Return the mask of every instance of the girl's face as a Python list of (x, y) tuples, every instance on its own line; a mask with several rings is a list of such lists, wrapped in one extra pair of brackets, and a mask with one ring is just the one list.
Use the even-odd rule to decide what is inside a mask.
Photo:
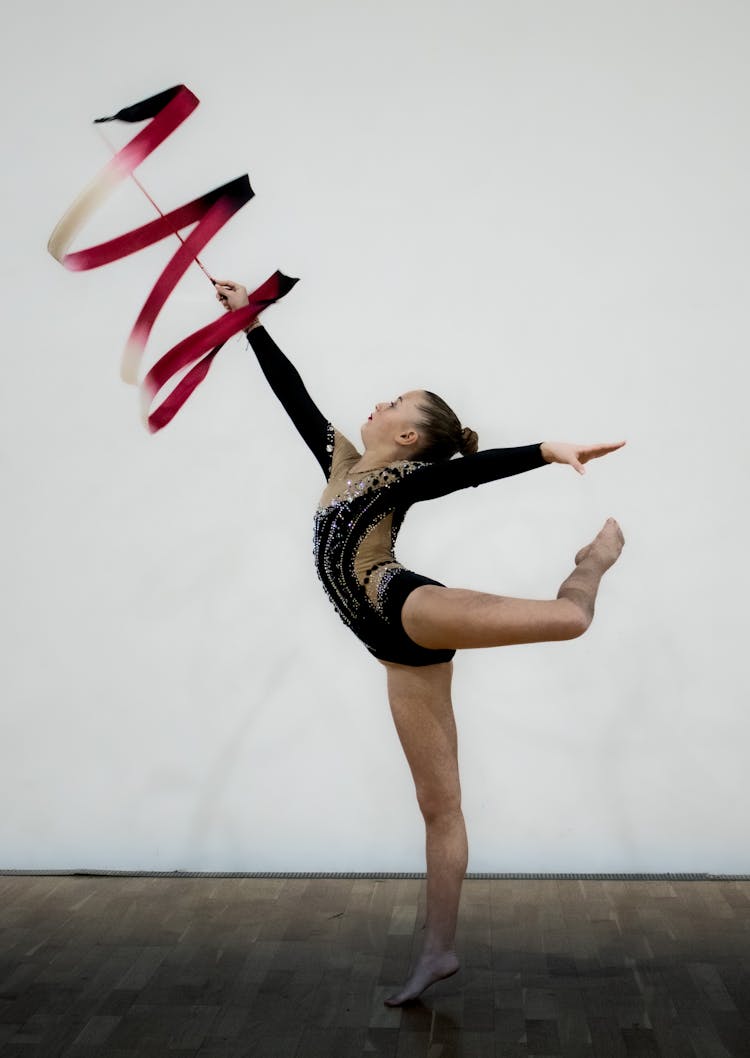
[[(417, 432), (414, 424), (422, 416), (416, 404), (424, 399), (424, 391), (415, 390), (400, 395), (392, 400), (378, 403), (370, 414), (367, 421), (361, 427), (362, 438), (367, 448), (394, 443), (396, 438), (407, 439), (410, 434), (414, 434), (415, 444)], [(403, 458), (408, 458), (407, 452), (412, 446), (406, 444)]]

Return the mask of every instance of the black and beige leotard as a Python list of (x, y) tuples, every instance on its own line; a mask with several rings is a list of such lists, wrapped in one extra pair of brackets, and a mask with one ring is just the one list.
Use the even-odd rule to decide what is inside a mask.
[(266, 378), (321, 467), (327, 482), (315, 513), (313, 551), (318, 576), (338, 615), (376, 658), (403, 664), (426, 665), (450, 660), (456, 651), (427, 649), (412, 641), (403, 630), (399, 614), (408, 593), (421, 584), (441, 583), (402, 567), (394, 555), (395, 540), (408, 508), (415, 502), (443, 496), (452, 492), (546, 465), (539, 443), (521, 447), (489, 449), (468, 456), (439, 461), (398, 460), (380, 468), (354, 472), (350, 469), (362, 456), (355, 446), (326, 419), (312, 401), (297, 370), (262, 327), (256, 327), (247, 335)]

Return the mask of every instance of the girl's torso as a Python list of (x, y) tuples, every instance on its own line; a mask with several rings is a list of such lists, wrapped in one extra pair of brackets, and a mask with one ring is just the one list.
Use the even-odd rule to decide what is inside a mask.
[(330, 478), (321, 495), (315, 517), (315, 554), (318, 573), (330, 596), (343, 595), (339, 602), (354, 608), (363, 595), (374, 609), (381, 613), (379, 590), (386, 571), (404, 567), (395, 559), (394, 546), (405, 512), (391, 497), (389, 486), (401, 480), (403, 476), (422, 464), (416, 461), (400, 460), (379, 468), (357, 471), (351, 469), (362, 457), (352, 443), (333, 427), (331, 431), (333, 448)]

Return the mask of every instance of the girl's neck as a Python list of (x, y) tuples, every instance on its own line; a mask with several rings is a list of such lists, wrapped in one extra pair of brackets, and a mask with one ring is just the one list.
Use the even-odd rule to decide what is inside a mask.
[(360, 458), (357, 465), (354, 465), (349, 469), (353, 472), (365, 472), (370, 470), (381, 469), (389, 463), (394, 461), (394, 459), (388, 459), (382, 454), (373, 453), (366, 450)]
[(366, 472), (371, 470), (382, 469), (386, 464), (375, 464), (363, 466), (359, 466), (353, 465), (350, 468), (350, 472), (358, 473), (359, 472)]

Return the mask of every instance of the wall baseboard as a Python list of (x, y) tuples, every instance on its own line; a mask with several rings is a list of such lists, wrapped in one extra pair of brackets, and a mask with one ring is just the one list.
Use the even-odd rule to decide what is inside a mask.
[[(349, 879), (422, 879), (426, 877), (425, 872), (303, 872), (181, 871), (70, 869), (65, 870), (29, 869), (0, 869), (0, 876), (133, 877), (212, 878)], [(472, 872), (465, 875), (466, 880), (596, 880), (631, 881), (750, 881), (750, 874), (668, 873), (486, 873)]]

